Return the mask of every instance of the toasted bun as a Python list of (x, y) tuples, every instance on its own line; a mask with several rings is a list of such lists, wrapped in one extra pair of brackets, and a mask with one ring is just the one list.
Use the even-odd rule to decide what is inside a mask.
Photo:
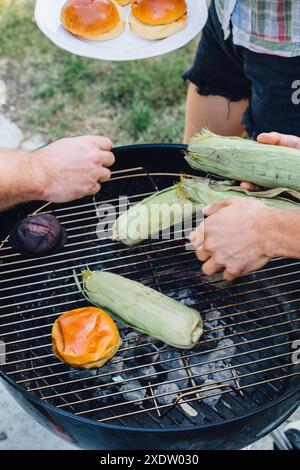
[(133, 0), (116, 0), (116, 2), (120, 5), (124, 6), (129, 4), (132, 3)]
[(66, 30), (82, 38), (98, 41), (111, 39), (121, 34), (125, 27), (125, 11), (113, 0), (68, 0), (64, 6), (61, 13), (61, 21)]
[(187, 13), (187, 5), (185, 0), (134, 0), (131, 9), (132, 16), (141, 23), (152, 26), (168, 25), (172, 23), (176, 22), (184, 17)]
[(187, 24), (188, 19), (186, 14), (178, 20), (174, 22), (167, 25), (153, 26), (145, 25), (139, 21), (131, 14), (129, 18), (129, 22), (132, 29), (135, 34), (142, 38), (149, 40), (156, 40), (165, 38), (170, 36), (178, 32), (184, 28)]
[(66, 363), (77, 368), (89, 369), (101, 367), (114, 356), (120, 345), (121, 341), (119, 333), (115, 323), (105, 312), (98, 308), (92, 307), (86, 307), (68, 312), (58, 318), (55, 322), (52, 329), (52, 345), (54, 354), (61, 360)]

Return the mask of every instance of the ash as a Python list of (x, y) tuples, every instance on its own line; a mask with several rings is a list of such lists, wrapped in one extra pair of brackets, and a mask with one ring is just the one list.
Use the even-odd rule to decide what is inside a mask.
[(88, 371), (70, 371), (70, 380), (82, 380), (84, 388), (96, 384), (100, 387), (95, 389), (94, 396), (101, 402), (105, 403), (107, 394), (115, 404), (126, 403), (134, 409), (162, 407), (163, 410), (170, 409), (178, 399), (178, 405), (182, 412), (192, 417), (198, 414), (197, 409), (202, 403), (214, 409), (222, 396), (223, 391), (236, 386), (236, 373), (234, 376), (231, 362), (236, 350), (233, 339), (226, 337), (226, 324), (221, 318), (225, 315), (217, 310), (211, 310), (204, 318), (204, 334), (201, 341), (197, 347), (191, 350), (181, 350), (173, 348), (146, 335), (137, 332), (127, 327), (121, 328), (122, 345), (115, 357), (101, 369)]
[[(79, 381), (93, 377), (95, 377), (97, 374), (97, 370), (93, 369), (88, 370), (80, 370), (74, 369), (69, 373), (69, 377), (71, 381)], [(83, 386), (88, 387), (88, 383), (84, 382), (83, 385)]]
[(206, 397), (201, 400), (207, 405), (214, 408), (221, 397), (222, 393), (221, 385), (224, 391), (228, 391), (228, 387), (236, 387), (235, 378), (237, 374), (233, 372), (233, 368), (231, 362), (236, 352), (236, 348), (233, 339), (224, 337), (227, 334), (225, 329), (226, 325), (222, 320), (223, 313), (218, 310), (212, 310), (206, 314), (204, 321), (204, 329), (205, 333), (202, 340), (208, 340), (208, 346), (207, 354), (199, 354), (191, 358), (190, 362), (192, 371), (196, 384), (202, 385), (202, 391), (200, 387), (199, 396)]
[(134, 401), (134, 405), (141, 405), (146, 395), (146, 391), (141, 384), (136, 380), (132, 380), (134, 381), (128, 382), (126, 383), (121, 385), (120, 390), (123, 394), (124, 397), (126, 401)]

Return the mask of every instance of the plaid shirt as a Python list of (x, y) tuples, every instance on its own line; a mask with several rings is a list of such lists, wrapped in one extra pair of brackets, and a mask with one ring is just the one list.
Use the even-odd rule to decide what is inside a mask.
[(216, 10), (224, 32), (224, 39), (228, 38), (232, 28), (233, 40), (234, 44), (242, 46), (255, 52), (269, 54), (286, 57), (291, 57), (300, 56), (300, 0), (268, 0), (264, 1), (260, 0), (215, 0)]

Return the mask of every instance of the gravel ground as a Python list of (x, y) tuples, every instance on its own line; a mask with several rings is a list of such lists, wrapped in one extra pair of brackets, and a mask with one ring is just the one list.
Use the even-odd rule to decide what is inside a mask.
[[(76, 449), (74, 447), (54, 435), (44, 428), (23, 411), (20, 407), (8, 393), (0, 381), (0, 450), (65, 450)], [(270, 436), (267, 436), (251, 446), (250, 447), (251, 450), (267, 450), (272, 449), (272, 440)], [(298, 411), (287, 421), (300, 420), (300, 408)]]
[(9, 394), (0, 380), (0, 450), (68, 450), (75, 448), (58, 437), (57, 437), (30, 417), (15, 401)]

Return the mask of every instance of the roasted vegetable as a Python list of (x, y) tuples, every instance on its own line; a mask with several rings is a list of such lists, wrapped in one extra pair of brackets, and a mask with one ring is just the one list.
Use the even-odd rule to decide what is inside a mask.
[(184, 305), (179, 302), (160, 293), (140, 283), (109, 272), (84, 270), (82, 273), (82, 289), (77, 279), (78, 285), (85, 297), (93, 304), (113, 314), (116, 318), (120, 319), (130, 327), (154, 337), (174, 347), (185, 349), (194, 348), (203, 332), (201, 316), (197, 311)]
[[(271, 190), (256, 192), (251, 192), (244, 189), (239, 186), (233, 186), (228, 182), (211, 181), (203, 178), (189, 178), (183, 177), (177, 186), (177, 190), (182, 193), (183, 197), (203, 208), (208, 205), (236, 196), (241, 197), (254, 198), (258, 199), (265, 204), (269, 206), (284, 210), (289, 210), (293, 211), (300, 210), (300, 194), (292, 190), (281, 188)], [(294, 200), (287, 199), (287, 195), (292, 196)]]
[(196, 178), (182, 177), (178, 184), (153, 195), (131, 208), (118, 219), (113, 227), (113, 238), (121, 241), (127, 245), (133, 245), (139, 243), (143, 240), (149, 238), (153, 234), (183, 221), (183, 219), (190, 218), (196, 213), (200, 212), (205, 206), (235, 196), (239, 196), (251, 198), (258, 198), (267, 205), (287, 210), (300, 210), (300, 203), (289, 200), (283, 196), (288, 194), (296, 199), (300, 198), (300, 194), (292, 190), (283, 189), (283, 188), (259, 192), (249, 192), (240, 187), (231, 186), (228, 182), (215, 182), (202, 178)]
[(126, 212), (120, 216), (113, 226), (113, 239), (121, 241), (127, 245), (133, 245), (139, 243), (143, 240), (151, 237), (160, 231), (170, 227), (183, 220), (191, 218), (196, 211), (196, 207), (179, 192), (175, 186), (163, 190), (145, 199), (131, 208)]
[(288, 188), (300, 191), (300, 152), (296, 149), (280, 146), (263, 144), (250, 140), (237, 137), (222, 137), (203, 129), (202, 133), (196, 135), (191, 139), (186, 157), (186, 160), (192, 168), (214, 174), (234, 180), (243, 181), (249, 181), (266, 188)]
[(36, 257), (50, 254), (63, 248), (67, 240), (67, 236), (65, 228), (62, 226), (57, 218), (51, 214), (41, 214), (43, 215), (30, 216), (16, 223), (12, 231), (10, 237), (11, 244), (16, 250), (25, 255), (36, 256)]

